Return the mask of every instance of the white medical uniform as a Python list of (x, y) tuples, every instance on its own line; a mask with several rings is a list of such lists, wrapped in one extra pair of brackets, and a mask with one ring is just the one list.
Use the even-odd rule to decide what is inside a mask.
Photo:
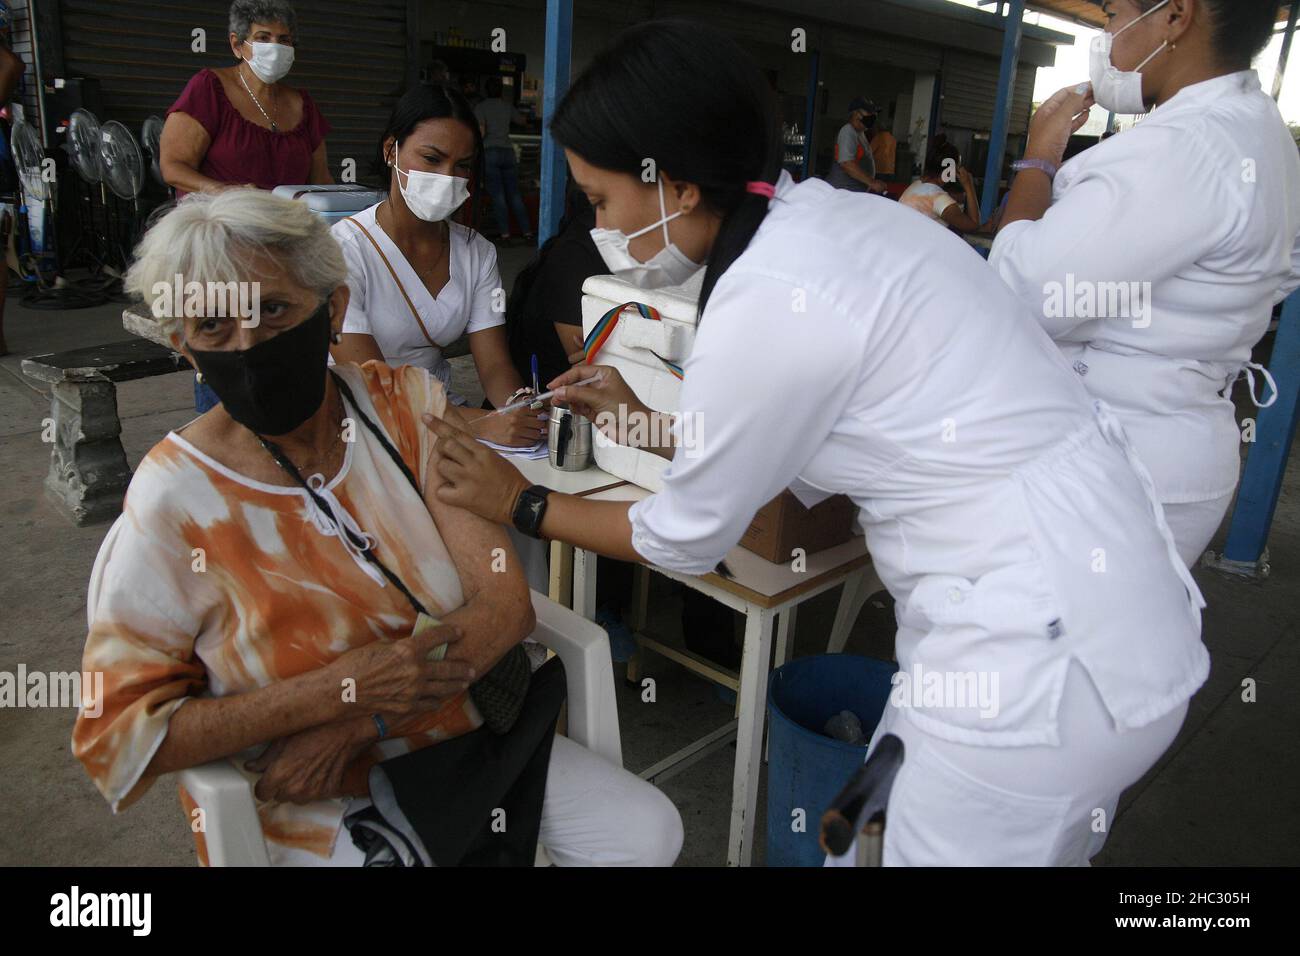
[[(1244, 71), (1188, 86), (1134, 127), (1065, 162), (1053, 184), (1053, 204), (1041, 220), (1013, 222), (1000, 230), (989, 260), (1054, 338), (1091, 394), (1105, 400), (1114, 410), (1152, 474), (1184, 560), (1192, 565), (1209, 543), (1229, 506), (1238, 480), (1241, 439), (1231, 402), (1223, 393), (1247, 367), (1253, 347), (1267, 331), (1272, 307), (1300, 284), (1300, 162), (1294, 142), (1272, 99), (1262, 92), (1256, 72)], [(1125, 288), (1148, 309), (1123, 308)], [(1272, 400), (1262, 382), (1255, 403)], [(1076, 307), (1060, 307), (1068, 296)]]
[[(341, 331), (372, 335), (389, 366), (415, 365), (426, 369), (442, 382), (457, 405), (466, 403), (450, 389), (451, 367), (441, 352), (461, 336), (505, 324), (505, 310), (493, 308), (503, 302), (495, 248), (490, 242), (468, 227), (450, 221), (449, 281), (435, 298), (388, 235), (377, 224), (375, 216), (380, 203), (353, 216), (374, 240), (374, 244), (351, 222), (342, 219), (330, 230), (342, 248), (348, 269), (351, 298)], [(404, 288), (420, 317), (418, 323), (401, 292)], [(400, 289), (388, 267), (390, 264), (401, 285)]]
[[(998, 688), (995, 708), (951, 695), (901, 700), (885, 717), (912, 727), (898, 810), (911, 825), (886, 828), (886, 863), (1066, 863), (1086, 860), (1091, 820), (1069, 787), (1045, 794), (1018, 762), (1016, 752), (1050, 752), (1061, 766), (1084, 762), (1092, 783), (1114, 799), (1134, 778), (1134, 752), (1143, 771), (1169, 742), (1166, 716), (1178, 713), (1208, 674), (1208, 654), (1199, 639), (1200, 595), (1176, 552), (1149, 484), (1134, 470), (1121, 429), (1103, 405), (1094, 402), (1034, 318), (963, 241), (888, 200), (836, 190), (818, 179), (796, 184), (783, 173), (767, 215), (749, 246), (715, 286), (685, 368), (680, 413), (695, 416), (698, 453), (680, 450), (665, 473), (663, 491), (631, 507), (632, 546), (653, 564), (688, 573), (707, 573), (739, 540), (756, 509), (791, 483), (806, 503), (840, 492), (856, 501), (877, 573), (897, 602), (897, 657), (910, 676), (982, 674)], [(1062, 712), (1073, 714), (1090, 681), (1101, 702), (1094, 715), (1061, 733)], [(939, 757), (940, 749), (974, 755), (965, 769)], [(1086, 676), (1081, 689), (1065, 687), (1072, 664)]]

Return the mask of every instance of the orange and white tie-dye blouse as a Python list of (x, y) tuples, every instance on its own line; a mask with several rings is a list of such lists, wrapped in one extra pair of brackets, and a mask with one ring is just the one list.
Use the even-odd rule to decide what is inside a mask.
[[(103, 712), (97, 719), (81, 714), (73, 732), (73, 751), (115, 811), (129, 805), (153, 784), (145, 771), (167, 733), (170, 716), (191, 697), (240, 694), (324, 666), (345, 652), (373, 641), (409, 637), (417, 616), (405, 597), (339, 534), (303, 488), (263, 484), (236, 473), (197, 449), (179, 434), (171, 433), (148, 453), (131, 481), (121, 514), (102, 544), (90, 584), (84, 670), (104, 672)], [(376, 554), (437, 617), (464, 603), (459, 577), (428, 507), (364, 423), (354, 420), (343, 466), (336, 477), (304, 476), (341, 519), (376, 541)], [(374, 362), (335, 366), (365, 413), (382, 429), (424, 489), (431, 472), (434, 437), (420, 420), (425, 411), (440, 417), (447, 403), (444, 389), (426, 370), (408, 366), (396, 369)], [(330, 856), (347, 801), (333, 798), (306, 805), (259, 803), (259, 813), (273, 864), (303, 852)], [(370, 762), (470, 731), (482, 720), (464, 692), (427, 717), (414, 735), (378, 743), (366, 757)]]

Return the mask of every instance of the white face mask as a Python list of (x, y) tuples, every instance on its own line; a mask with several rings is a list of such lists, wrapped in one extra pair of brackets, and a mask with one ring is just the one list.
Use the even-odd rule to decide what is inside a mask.
[(1104, 32), (1092, 39), (1090, 61), (1090, 76), (1096, 104), (1114, 113), (1137, 114), (1148, 112), (1143, 94), (1141, 69), (1168, 46), (1167, 41), (1155, 50), (1132, 71), (1121, 71), (1112, 64), (1111, 55), (1114, 39), (1121, 34), (1167, 4), (1168, 0), (1164, 1), (1135, 19), (1113, 34)]
[(438, 173), (414, 170), (404, 171), (392, 164), (398, 179), (399, 189), (410, 211), (419, 219), (431, 222), (444, 220), (454, 213), (469, 197), (468, 182), (466, 178)]
[[(611, 274), (646, 289), (681, 285), (703, 266), (691, 260), (669, 239), (667, 223), (682, 215), (681, 210), (668, 216), (665, 211), (663, 187), (661, 178), (658, 182), (661, 219), (630, 235), (615, 229), (600, 228), (592, 229), (590, 234), (595, 245)], [(646, 234), (659, 226), (663, 228), (665, 247), (648, 261), (643, 263), (632, 256), (628, 248), (630, 240)]]
[(295, 58), (295, 47), (277, 43), (247, 41), (253, 52), (252, 57), (246, 61), (252, 70), (263, 82), (268, 84), (277, 82), (289, 73)]

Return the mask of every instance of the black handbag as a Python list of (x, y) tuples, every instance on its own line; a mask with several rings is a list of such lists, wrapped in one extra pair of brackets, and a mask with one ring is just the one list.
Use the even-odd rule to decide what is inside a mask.
[(365, 866), (531, 866), (535, 858), (550, 755), (559, 713), (566, 696), (566, 674), (559, 658), (550, 659), (534, 674), (516, 719), (506, 733), (496, 734), (487, 727), (377, 764), (368, 774), (371, 805), (348, 815), (344, 820), (355, 845), (365, 853)]

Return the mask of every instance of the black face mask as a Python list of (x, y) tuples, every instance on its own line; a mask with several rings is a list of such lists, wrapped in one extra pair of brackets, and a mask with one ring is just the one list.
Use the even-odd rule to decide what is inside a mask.
[(309, 419), (320, 407), (324, 400), (330, 332), (329, 303), (328, 298), (309, 318), (292, 328), (242, 351), (189, 350), (205, 383), (211, 387), (232, 419), (260, 435), (280, 436), (293, 431)]

